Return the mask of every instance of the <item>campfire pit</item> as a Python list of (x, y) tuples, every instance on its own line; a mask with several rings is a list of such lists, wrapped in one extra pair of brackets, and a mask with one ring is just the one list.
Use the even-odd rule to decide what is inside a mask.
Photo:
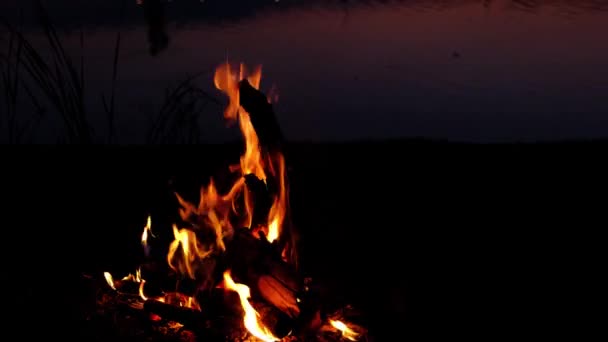
[[(303, 277), (298, 271), (297, 237), (289, 216), (289, 188), (283, 151), (283, 138), (269, 99), (258, 90), (261, 77), (261, 67), (248, 74), (242, 64), (237, 72), (227, 63), (217, 67), (214, 80), (216, 87), (228, 95), (229, 103), (224, 113), (226, 119), (238, 122), (245, 141), (245, 149), (238, 165), (229, 166), (235, 180), (225, 193), (221, 194), (213, 180), (201, 188), (198, 204), (194, 204), (176, 193), (181, 221), (173, 225), (174, 240), (170, 244), (166, 260), (168, 267), (158, 261), (149, 261), (139, 267), (135, 273), (116, 281), (107, 271), (102, 277), (87, 276), (88, 285), (98, 296), (88, 321), (99, 322), (105, 329), (117, 333), (113, 338), (128, 336), (132, 339), (186, 341), (202, 340), (229, 341), (364, 341), (368, 339), (366, 330), (355, 322), (357, 314), (352, 308), (328, 309), (311, 279)], [(142, 234), (141, 242), (146, 256), (150, 254), (149, 239), (154, 238), (150, 216)], [(170, 272), (178, 285), (170, 291), (154, 280)]]

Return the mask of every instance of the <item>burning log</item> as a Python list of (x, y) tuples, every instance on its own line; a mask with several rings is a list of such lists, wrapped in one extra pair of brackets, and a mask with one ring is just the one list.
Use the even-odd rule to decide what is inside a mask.
[(239, 83), (239, 97), (240, 105), (249, 113), (251, 122), (257, 134), (261, 147), (266, 149), (270, 153), (282, 151), (283, 141), (283, 136), (279, 125), (271, 105), (268, 101), (266, 96), (251, 85), (246, 78)]
[[(227, 247), (227, 264), (236, 278), (251, 288), (254, 294), (260, 297), (289, 318), (294, 319), (299, 318), (300, 312), (297, 295), (303, 290), (303, 281), (296, 272), (297, 263), (295, 249), (296, 240), (294, 230), (288, 229), (271, 245), (261, 230), (258, 239), (248, 230), (237, 231)], [(285, 161), (283, 153), (284, 139), (273, 109), (266, 96), (257, 89), (258, 85), (253, 86), (246, 78), (238, 83), (239, 96), (238, 100), (241, 107), (249, 113), (249, 118), (258, 138), (260, 149), (266, 152), (267, 160), (265, 171), (267, 178), (265, 183), (252, 174), (245, 176), (248, 190), (253, 193), (254, 203), (253, 223), (251, 228), (269, 224), (269, 214), (272, 209), (273, 198), (281, 197), (287, 209), (288, 203), (286, 194), (288, 190), (285, 171)], [(293, 264), (286, 263), (283, 259), (282, 252), (287, 252), (288, 258)]]
[[(238, 300), (233, 297), (227, 297), (224, 301), (224, 305), (212, 306), (203, 306), (201, 311), (190, 308), (178, 306), (151, 299), (145, 301), (143, 308), (145, 312), (156, 315), (165, 320), (178, 322), (198, 334), (204, 334), (208, 335), (214, 331), (209, 326), (217, 327), (235, 322), (233, 325), (238, 325), (243, 314), (242, 309), (238, 304)], [(294, 323), (292, 319), (271, 305), (266, 304), (262, 302), (255, 302), (253, 306), (259, 314), (261, 321), (268, 330), (275, 336), (282, 339), (293, 331)], [(237, 296), (236, 292), (221, 290), (227, 294), (232, 294)]]
[[(164, 321), (171, 321), (180, 323), (187, 329), (193, 332), (197, 335), (199, 340), (214, 341), (235, 340), (235, 336), (242, 336), (245, 331), (242, 325), (242, 310), (239, 301), (239, 297), (237, 293), (225, 289), (217, 288), (210, 292), (198, 297), (201, 302), (200, 309), (194, 309), (189, 307), (161, 301), (149, 299), (144, 303), (143, 308), (145, 312), (156, 316)], [(270, 327), (279, 333), (280, 326), (276, 324)], [(229, 340), (228, 334), (234, 337)]]
[(272, 306), (270, 305), (264, 305), (261, 301), (252, 306), (254, 306), (256, 310), (260, 315), (261, 321), (266, 328), (277, 338), (281, 339), (287, 336), (293, 332), (294, 326), (294, 320)]
[(178, 322), (191, 329), (196, 330), (200, 330), (204, 329), (206, 320), (210, 318), (207, 311), (200, 311), (190, 308), (177, 306), (172, 304), (167, 304), (154, 299), (150, 299), (144, 302), (143, 308), (146, 312), (157, 315), (164, 319)]
[(234, 236), (227, 246), (226, 265), (240, 282), (250, 287), (253, 292), (290, 317), (295, 319), (299, 314), (299, 308), (297, 302), (297, 295), (302, 289), (302, 282), (299, 276), (291, 266), (282, 260), (280, 254), (264, 237), (256, 238), (248, 228), (236, 230)]
[[(268, 101), (266, 96), (250, 83), (246, 78), (239, 82), (239, 104), (249, 113), (249, 117), (258, 138), (260, 148), (266, 151), (269, 157), (269, 162), (266, 168), (272, 167), (276, 172), (267, 172), (270, 170), (265, 170), (267, 175), (266, 188), (257, 190), (264, 190), (271, 196), (281, 196), (281, 191), (285, 194), (288, 190), (288, 186), (284, 169), (286, 164), (284, 146), (284, 138), (282, 133), (272, 106)], [(292, 262), (296, 268), (298, 267), (296, 250), (297, 238), (296, 233), (288, 223), (284, 225), (285, 234), (281, 234), (277, 243), (278, 248), (285, 252), (286, 258)], [(289, 206), (287, 196), (284, 196), (285, 206)], [(260, 209), (259, 215), (262, 215), (264, 209)], [(259, 205), (264, 206), (264, 201)], [(263, 198), (263, 194), (258, 196)], [(286, 217), (286, 222), (290, 219)]]
[[(181, 342), (206, 341), (222, 341), (251, 342), (258, 341), (243, 325), (244, 309), (239, 302), (239, 295), (234, 291), (217, 288), (199, 299), (201, 310), (196, 310), (180, 304), (186, 296), (175, 293), (167, 294), (162, 301), (151, 299), (144, 301), (138, 296), (131, 294), (124, 294), (114, 290), (103, 281), (96, 280), (85, 282), (91, 287), (90, 296), (97, 296), (97, 304), (82, 313), (86, 339), (96, 339), (102, 341), (112, 341), (121, 340), (142, 341), (157, 340)], [(277, 338), (282, 339), (289, 335), (288, 341), (346, 342), (351, 341), (369, 342), (366, 329), (355, 323), (358, 313), (347, 307), (326, 315), (322, 318), (318, 317), (319, 323), (314, 329), (299, 331), (293, 326), (295, 321), (266, 301), (251, 300), (251, 305), (255, 309), (262, 324)]]
[(253, 196), (254, 210), (252, 216), (252, 229), (267, 224), (269, 212), (270, 212), (273, 202), (272, 194), (270, 192), (266, 184), (255, 175), (253, 174), (248, 174), (244, 177), (247, 188)]
[[(127, 289), (131, 299), (115, 306), (119, 311), (127, 302), (129, 310), (137, 310), (143, 329), (162, 327), (171, 322), (195, 333), (200, 340), (249, 341), (256, 338), (265, 341), (277, 341), (291, 334), (289, 340), (296, 341), (300, 338), (307, 341), (319, 340), (319, 332), (329, 332), (328, 338), (319, 341), (356, 340), (362, 330), (338, 317), (327, 320), (325, 299), (310, 281), (304, 281), (297, 271), (296, 235), (289, 222), (289, 190), (283, 147), (283, 137), (271, 105), (259, 90), (260, 68), (246, 79), (243, 65), (237, 79), (227, 63), (217, 69), (214, 79), (217, 88), (224, 91), (231, 101), (224, 114), (226, 118), (239, 121), (245, 144), (245, 150), (240, 159), (240, 165), (231, 165), (230, 170), (239, 173), (229, 191), (223, 194), (218, 191), (212, 179), (208, 185), (201, 188), (198, 206), (185, 200), (176, 193), (180, 207), (180, 217), (189, 227), (173, 226), (174, 239), (169, 246), (166, 261), (171, 270), (168, 281), (175, 282), (175, 286), (164, 284), (159, 265), (150, 259), (149, 235), (153, 236), (149, 217), (141, 239), (145, 257), (140, 263), (136, 273), (115, 282), (109, 273), (105, 275), (109, 297), (122, 295)], [(169, 287), (175, 292), (164, 292)], [(108, 300), (101, 306), (107, 306)]]
[(277, 309), (293, 318), (298, 316), (300, 313), (300, 309), (297, 303), (298, 299), (294, 290), (287, 287), (273, 275), (262, 275), (258, 277), (257, 285), (257, 289), (262, 297), (269, 303), (275, 306)]
[[(258, 311), (260, 320), (264, 325), (274, 336), (281, 338), (293, 331), (299, 312), (297, 294), (301, 289), (301, 282), (297, 274), (290, 265), (281, 259), (280, 251), (263, 236), (257, 237), (253, 235), (252, 230), (245, 228), (235, 231), (234, 237), (226, 243), (226, 253), (204, 259), (213, 260), (217, 258), (217, 265), (213, 273), (230, 270), (240, 283), (248, 287), (253, 295), (250, 303)], [(201, 310), (190, 309), (181, 304), (169, 303), (165, 297), (165, 302), (153, 300), (147, 300), (144, 309), (165, 319), (177, 321), (193, 330), (204, 330), (207, 320), (230, 317), (243, 317), (241, 305), (234, 305), (235, 300), (230, 301), (230, 295), (239, 297), (236, 292), (227, 290), (220, 290), (216, 288), (209, 291), (201, 291), (197, 297)]]

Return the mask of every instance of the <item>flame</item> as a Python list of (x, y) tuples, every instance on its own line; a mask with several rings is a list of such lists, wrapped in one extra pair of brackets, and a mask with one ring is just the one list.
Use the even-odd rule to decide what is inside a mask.
[[(182, 220), (192, 223), (192, 229), (184, 228), (180, 229), (173, 225), (174, 240), (170, 245), (167, 260), (172, 269), (195, 280), (199, 261), (216, 252), (225, 252), (224, 238), (231, 235), (235, 224), (263, 231), (267, 240), (272, 242), (280, 238), (288, 207), (287, 200), (288, 188), (286, 178), (285, 159), (280, 152), (267, 152), (261, 149), (259, 140), (249, 114), (240, 104), (239, 81), (246, 79), (256, 89), (260, 88), (261, 67), (257, 67), (249, 72), (243, 64), (233, 69), (227, 62), (217, 67), (214, 77), (215, 86), (228, 96), (229, 102), (224, 111), (224, 118), (231, 122), (238, 121), (240, 130), (244, 139), (245, 149), (237, 165), (231, 165), (230, 170), (236, 173), (236, 180), (227, 193), (220, 194), (212, 178), (207, 186), (201, 187), (198, 205), (185, 200), (181, 195), (175, 194), (180, 205), (179, 213)], [(251, 334), (264, 341), (279, 341), (259, 320), (259, 315), (249, 302), (250, 290), (247, 285), (234, 283), (229, 271), (224, 273), (223, 287), (238, 293), (244, 313), (244, 325)], [(245, 181), (246, 175), (253, 175), (265, 183), (270, 179), (277, 182), (277, 188), (267, 217), (253, 226), (254, 199), (247, 190), (248, 185)], [(196, 236), (209, 236), (200, 232), (203, 228), (213, 233), (214, 239), (200, 241)], [(144, 230), (145, 234), (152, 231)]]
[[(257, 178), (265, 181), (266, 177), (262, 155), (259, 146), (259, 141), (253, 125), (247, 112), (240, 105), (239, 86), (239, 82), (244, 79), (247, 72), (245, 67), (242, 63), (239, 68), (238, 75), (227, 62), (218, 67), (215, 72), (214, 81), (216, 88), (224, 92), (229, 97), (229, 103), (224, 112), (224, 117), (231, 122), (238, 119), (240, 129), (245, 141), (245, 151), (240, 160), (240, 165), (232, 166), (231, 170), (235, 171), (239, 170), (242, 176), (249, 174), (254, 174)], [(246, 216), (244, 225), (251, 226), (253, 215), (253, 200), (246, 191), (244, 195)], [(261, 67), (257, 67), (254, 71), (247, 79), (255, 89), (259, 89), (261, 74)]]
[[(239, 81), (246, 79), (255, 89), (259, 89), (262, 74), (260, 65), (249, 72), (242, 63), (236, 71), (226, 62), (217, 68), (214, 77), (215, 86), (229, 97), (229, 103), (224, 112), (224, 117), (229, 121), (237, 121), (245, 143), (245, 152), (241, 155), (238, 165), (230, 165), (230, 170), (237, 173), (236, 180), (227, 193), (221, 195), (212, 179), (208, 185), (201, 187), (198, 205), (188, 202), (178, 194), (175, 194), (180, 205), (179, 213), (182, 220), (192, 223), (192, 227), (179, 229), (175, 223), (172, 228), (174, 239), (170, 245), (167, 255), (167, 261), (171, 269), (192, 279), (197, 279), (198, 266), (200, 261), (215, 252), (225, 252), (224, 238), (232, 234), (234, 224), (248, 227), (253, 230), (262, 230), (267, 240), (272, 243), (280, 238), (288, 207), (287, 200), (288, 187), (287, 186), (284, 157), (281, 153), (263, 151), (249, 114), (240, 104)], [(244, 312), (243, 322), (248, 331), (254, 336), (264, 341), (279, 341), (260, 320), (259, 315), (249, 301), (251, 295), (248, 285), (235, 283), (228, 271), (223, 274), (223, 288), (237, 292)], [(253, 226), (254, 200), (247, 188), (248, 185), (244, 178), (249, 175), (253, 175), (268, 185), (268, 178), (277, 182), (277, 188), (267, 216), (260, 221), (256, 219), (256, 227)], [(148, 299), (144, 292), (146, 280), (141, 277), (141, 270), (137, 269), (136, 274), (129, 274), (121, 280), (139, 283), (138, 294), (144, 300)], [(154, 237), (151, 228), (151, 218), (149, 215), (141, 236), (141, 242), (146, 256), (150, 254), (149, 236)], [(111, 273), (105, 272), (104, 276), (110, 287), (115, 290), (119, 283), (114, 282)], [(179, 302), (179, 306), (199, 307), (194, 298), (190, 297), (185, 303)], [(338, 327), (347, 338), (357, 335), (347, 328), (343, 329)], [(197, 233), (201, 236), (212, 236), (213, 238), (202, 241), (198, 239)], [(267, 99), (276, 101), (276, 95), (271, 94)], [(160, 297), (155, 300), (165, 301), (168, 297)], [(207, 229), (211, 234), (203, 234), (202, 229)]]
[[(255, 89), (259, 89), (261, 77), (261, 66), (256, 67), (252, 73), (248, 74), (244, 64), (240, 64), (238, 75), (227, 62), (218, 67), (215, 72), (214, 81), (216, 87), (227, 95), (230, 101), (224, 112), (224, 117), (229, 120), (239, 120), (240, 129), (245, 139), (245, 152), (240, 159), (240, 165), (231, 167), (235, 170), (240, 170), (242, 176), (249, 174), (253, 174), (261, 180), (266, 181), (265, 166), (269, 169), (273, 177), (279, 180), (279, 193), (271, 208), (266, 226), (264, 230), (268, 241), (272, 242), (279, 238), (286, 211), (286, 200), (285, 163), (283, 155), (279, 153), (273, 155), (263, 156), (259, 146), (259, 141), (248, 112), (240, 106), (239, 81), (246, 78)], [(245, 201), (247, 217), (247, 227), (252, 225), (253, 202), (245, 191)]]
[(344, 323), (338, 320), (329, 320), (330, 324), (335, 328), (341, 332), (343, 337), (347, 339), (352, 341), (356, 341), (359, 335), (359, 334), (354, 331), (351, 329)]
[(126, 276), (122, 278), (122, 281), (130, 281), (138, 283), (142, 281), (141, 273), (141, 269), (139, 268), (138, 268), (135, 273), (136, 274), (130, 273)]
[(141, 243), (144, 249), (145, 256), (149, 256), (150, 250), (150, 246), (149, 246), (147, 241), (148, 239), (148, 235), (150, 235), (153, 237), (155, 237), (151, 230), (151, 216), (148, 216), (146, 225), (143, 230), (141, 239)]
[[(182, 229), (178, 230), (177, 226), (173, 224), (173, 232), (175, 240), (170, 245), (167, 259), (170, 267), (174, 270), (187, 275), (192, 279), (195, 279), (195, 261), (204, 258), (210, 254), (212, 250), (205, 250), (201, 244), (198, 241), (194, 232), (188, 229)], [(175, 266), (174, 261), (178, 249), (181, 245), (182, 250), (181, 259), (177, 258), (179, 262)]]
[[(145, 282), (146, 282), (141, 276), (141, 268), (138, 268), (135, 275), (134, 280), (136, 283), (140, 283), (138, 290), (138, 293), (139, 295), (144, 301), (148, 299), (147, 298), (144, 294), (144, 290), (143, 292)], [(130, 273), (132, 279), (133, 278), (131, 274)]]
[(114, 290), (116, 290), (116, 288), (114, 284), (114, 281), (112, 275), (108, 272), (104, 272), (104, 277), (109, 286)]
[[(242, 175), (253, 174), (260, 179), (265, 180), (266, 176), (264, 170), (264, 165), (261, 152), (259, 148), (259, 141), (249, 115), (240, 105), (239, 86), (239, 82), (244, 79), (247, 72), (245, 66), (241, 63), (238, 75), (233, 71), (228, 63), (219, 66), (215, 71), (214, 81), (216, 88), (224, 92), (229, 98), (229, 103), (224, 112), (224, 117), (230, 121), (239, 120), (239, 126), (245, 140), (245, 151), (240, 160), (240, 169)], [(259, 89), (261, 77), (261, 67), (258, 65), (247, 79), (254, 89)], [(233, 170), (237, 168), (233, 166)]]
[(232, 202), (240, 190), (244, 185), (244, 179), (236, 182), (230, 192), (223, 196), (219, 195), (212, 179), (207, 187), (201, 187), (199, 204), (197, 207), (186, 201), (176, 193), (176, 196), (181, 206), (179, 212), (182, 219), (186, 220), (193, 215), (206, 217), (207, 226), (213, 229), (216, 237), (215, 244), (221, 251), (225, 250), (225, 246), (223, 242), (224, 235), (232, 231), (232, 225), (229, 219), (230, 210), (232, 207)]
[(238, 284), (233, 281), (229, 271), (225, 271), (223, 276), (224, 280), (224, 287), (229, 290), (235, 291), (239, 296), (241, 305), (244, 311), (244, 316), (243, 321), (245, 326), (250, 333), (257, 338), (267, 342), (279, 341), (259, 320), (259, 315), (251, 305), (248, 300), (250, 297), (250, 291), (249, 287), (243, 284)]
[(272, 206), (269, 213), (269, 223), (267, 235), (268, 242), (272, 242), (279, 238), (281, 231), (281, 229), (286, 212), (287, 207), (286, 202), (286, 195), (287, 191), (286, 188), (285, 161), (283, 155), (279, 154), (277, 157), (278, 161), (278, 169), (279, 189), (278, 200), (275, 201)]
[[(192, 217), (202, 218), (204, 227), (195, 227), (191, 230), (186, 228), (178, 230), (175, 226), (173, 230), (175, 239), (171, 245), (167, 257), (171, 268), (191, 278), (195, 278), (195, 263), (216, 251), (225, 251), (224, 238), (232, 233), (235, 224), (256, 229), (261, 229), (270, 243), (280, 238), (287, 209), (287, 189), (284, 156), (280, 153), (265, 153), (260, 149), (259, 140), (249, 115), (240, 105), (239, 82), (246, 78), (254, 88), (259, 89), (262, 72), (259, 66), (249, 72), (242, 63), (238, 68), (232, 68), (227, 62), (217, 67), (214, 77), (215, 86), (228, 96), (229, 102), (224, 112), (224, 117), (229, 121), (238, 121), (245, 144), (245, 150), (240, 159), (239, 164), (230, 166), (230, 170), (237, 173), (237, 180), (226, 194), (220, 194), (212, 179), (208, 185), (201, 187), (198, 205), (192, 204), (176, 193), (177, 199), (181, 207), (179, 211), (181, 219), (188, 222)], [(266, 220), (259, 226), (253, 227), (254, 200), (247, 189), (244, 177), (250, 173), (266, 183), (268, 176), (277, 181), (278, 191), (273, 201)], [(196, 238), (195, 229), (211, 229), (216, 237), (213, 243), (206, 241), (204, 245)], [(178, 246), (181, 246), (181, 258), (177, 258)], [(202, 220), (196, 220), (199, 226)]]
[[(121, 279), (121, 282), (128, 282), (128, 281), (132, 282), (139, 283), (138, 293), (141, 299), (145, 300), (149, 299), (144, 295), (144, 285), (146, 281), (142, 278), (141, 273), (141, 268), (138, 268), (135, 273), (136, 274), (130, 273)], [(110, 272), (104, 272), (104, 277), (107, 283), (113, 290), (118, 291), (115, 285), (115, 282)]]
[(148, 299), (144, 294), (144, 288), (145, 280), (142, 279), (140, 283), (140, 285), (138, 291), (139, 296), (145, 301)]

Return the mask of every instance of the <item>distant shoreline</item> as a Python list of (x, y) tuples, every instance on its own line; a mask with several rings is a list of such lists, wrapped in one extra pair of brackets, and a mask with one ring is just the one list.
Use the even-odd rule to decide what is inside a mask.
[[(245, 20), (255, 17), (261, 11), (272, 13), (295, 10), (305, 10), (314, 8), (344, 10), (360, 7), (391, 6), (400, 6), (439, 11), (467, 5), (477, 5), (482, 8), (486, 6), (498, 9), (526, 12), (539, 10), (544, 7), (564, 7), (570, 11), (593, 12), (608, 12), (608, 3), (598, 3), (592, 0), (571, 2), (566, 0), (559, 1), (537, 1), (532, 4), (525, 4), (515, 1), (493, 1), (485, 5), (483, 1), (474, 0), (443, 3), (438, 3), (428, 0), (383, 2), (378, 0), (374, 1), (317, 1), (287, 0), (279, 1), (271, 0), (243, 1), (237, 0), (229, 1), (207, 0), (175, 0), (167, 4), (167, 16), (170, 23), (184, 24), (197, 21), (203, 21), (208, 24), (217, 25)], [(85, 6), (82, 1), (70, 0), (59, 0), (50, 5), (46, 3), (56, 27), (65, 30), (98, 27), (126, 27), (145, 24), (141, 7), (135, 0), (127, 0), (123, 21), (119, 15), (122, 0), (110, 1), (87, 1)], [(19, 10), (23, 8), (24, 16), (23, 28), (27, 31), (35, 29), (37, 24), (32, 15), (33, 7), (29, 1), (3, 1), (0, 5), (0, 13), (10, 13), (5, 19), (17, 24)], [(76, 10), (80, 14), (76, 16), (69, 13), (66, 9)]]

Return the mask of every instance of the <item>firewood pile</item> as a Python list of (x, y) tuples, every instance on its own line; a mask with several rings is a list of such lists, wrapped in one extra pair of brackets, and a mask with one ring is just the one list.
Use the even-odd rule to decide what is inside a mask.
[[(226, 118), (238, 121), (245, 141), (245, 150), (238, 165), (231, 165), (229, 169), (236, 174), (228, 192), (221, 193), (213, 181), (201, 188), (199, 201), (196, 205), (176, 193), (181, 221), (173, 225), (173, 239), (165, 261), (150, 260), (148, 239), (152, 234), (150, 217), (141, 238), (146, 260), (135, 272), (117, 281), (107, 271), (103, 277), (88, 274), (86, 280), (95, 301), (85, 312), (85, 333), (96, 340), (227, 341), (367, 341), (367, 332), (357, 321), (359, 314), (349, 306), (337, 309), (327, 304), (330, 296), (322, 296), (322, 286), (301, 275), (298, 268), (297, 235), (290, 223), (286, 158), (283, 152), (283, 137), (269, 100), (258, 90), (261, 73), (261, 68), (245, 78), (242, 64), (237, 76), (227, 63), (216, 70), (214, 85), (228, 95), (230, 102), (224, 114)], [(162, 279), (170, 279), (174, 286), (163, 283)]]
[[(134, 342), (155, 341), (178, 342), (209, 341), (256, 342), (261, 341), (254, 336), (244, 327), (242, 313), (236, 293), (219, 290), (213, 294), (214, 303), (210, 302), (199, 311), (162, 303), (152, 299), (144, 300), (135, 292), (125, 293), (111, 289), (104, 280), (88, 275), (83, 283), (94, 297), (90, 300), (95, 302), (81, 313), (82, 336), (99, 342), (128, 340)], [(327, 315), (325, 320), (313, 331), (309, 331), (299, 335), (290, 334), (280, 340), (285, 342), (312, 341), (324, 342), (359, 341), (363, 342), (371, 341), (364, 327), (354, 323), (361, 317), (361, 313), (348, 305)], [(261, 317), (275, 317), (272, 307), (262, 302), (252, 303)], [(332, 322), (348, 322), (348, 327), (352, 333), (344, 332), (338, 329)], [(168, 313), (170, 318), (164, 318), (156, 313)], [(204, 310), (210, 311), (207, 315)], [(262, 321), (271, 321), (266, 318)], [(268, 322), (269, 326), (274, 322)]]

